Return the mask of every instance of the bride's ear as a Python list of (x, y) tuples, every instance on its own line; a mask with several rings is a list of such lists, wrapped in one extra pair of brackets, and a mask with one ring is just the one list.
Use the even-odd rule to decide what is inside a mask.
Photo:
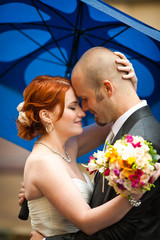
[(40, 109), (39, 115), (40, 119), (45, 122), (50, 122), (51, 120), (51, 119), (50, 115), (48, 111), (44, 109), (42, 109), (41, 111)]
[(114, 88), (112, 82), (108, 80), (104, 80), (102, 84), (103, 84), (103, 88), (105, 92), (105, 94), (109, 95), (107, 96), (110, 97), (112, 96), (114, 92)]

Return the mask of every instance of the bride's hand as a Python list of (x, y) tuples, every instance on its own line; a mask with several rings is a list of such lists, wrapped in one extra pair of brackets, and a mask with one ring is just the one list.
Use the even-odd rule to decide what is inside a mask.
[[(152, 183), (154, 183), (160, 176), (160, 163), (156, 162), (158, 163), (154, 163), (156, 164), (154, 165), (156, 169), (154, 171), (152, 177)], [(139, 202), (139, 200), (143, 195), (146, 191), (142, 192), (141, 190), (139, 193), (135, 194), (132, 195), (133, 199)]]
[(21, 206), (24, 200), (25, 196), (25, 191), (24, 182), (21, 182), (21, 189), (20, 187), (18, 195), (19, 201), (19, 205)]
[(31, 239), (30, 237), (30, 240), (41, 240), (45, 237), (44, 236), (40, 234), (40, 233), (36, 231), (32, 231), (30, 235)]
[(156, 162), (158, 163), (154, 163), (156, 164), (154, 165), (156, 169), (153, 173), (152, 179), (153, 183), (160, 177), (160, 163)]
[(120, 71), (122, 71), (126, 72), (126, 74), (122, 76), (122, 78), (127, 80), (131, 80), (133, 86), (136, 92), (137, 88), (137, 81), (138, 83), (137, 77), (136, 75), (133, 67), (129, 60), (125, 57), (125, 55), (119, 52), (115, 52), (113, 53), (121, 58), (117, 58), (116, 61), (116, 63), (120, 64), (123, 66), (119, 66), (116, 68)]

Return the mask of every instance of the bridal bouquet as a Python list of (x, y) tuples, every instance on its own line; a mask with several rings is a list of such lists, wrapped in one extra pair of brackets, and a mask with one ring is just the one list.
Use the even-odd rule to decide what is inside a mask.
[(111, 186), (115, 189), (116, 193), (125, 196), (129, 196), (140, 191), (150, 191), (151, 187), (155, 185), (152, 182), (152, 176), (155, 169), (154, 165), (158, 160), (160, 156), (157, 154), (156, 150), (152, 148), (152, 143), (148, 142), (139, 136), (124, 135), (122, 139), (118, 140), (112, 145), (106, 143), (108, 146), (107, 150), (105, 153), (102, 151), (98, 151), (91, 156), (88, 166), (87, 171), (90, 171), (90, 174), (94, 172), (99, 171), (108, 181), (110, 186)]

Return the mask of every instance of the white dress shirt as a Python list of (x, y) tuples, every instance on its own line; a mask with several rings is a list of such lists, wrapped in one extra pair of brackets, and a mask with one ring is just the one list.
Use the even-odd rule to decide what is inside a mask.
[[(117, 134), (120, 129), (126, 120), (137, 110), (147, 105), (147, 101), (145, 100), (141, 100), (141, 102), (137, 104), (124, 113), (123, 115), (119, 117), (113, 125), (110, 132), (107, 137), (105, 142), (109, 140), (110, 140), (110, 142), (112, 141)], [(112, 139), (109, 139), (110, 134), (112, 137)], [(104, 147), (104, 152), (105, 150), (105, 145)], [(112, 131), (112, 135), (111, 133)]]

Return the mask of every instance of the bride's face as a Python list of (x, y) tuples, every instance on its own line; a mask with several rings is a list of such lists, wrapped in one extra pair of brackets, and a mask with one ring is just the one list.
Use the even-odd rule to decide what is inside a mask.
[(61, 118), (54, 123), (54, 127), (57, 132), (67, 136), (68, 137), (75, 136), (81, 134), (83, 130), (82, 127), (82, 119), (85, 115), (84, 111), (83, 111), (79, 105), (79, 102), (72, 88), (69, 88), (65, 95), (65, 105), (63, 114)]

